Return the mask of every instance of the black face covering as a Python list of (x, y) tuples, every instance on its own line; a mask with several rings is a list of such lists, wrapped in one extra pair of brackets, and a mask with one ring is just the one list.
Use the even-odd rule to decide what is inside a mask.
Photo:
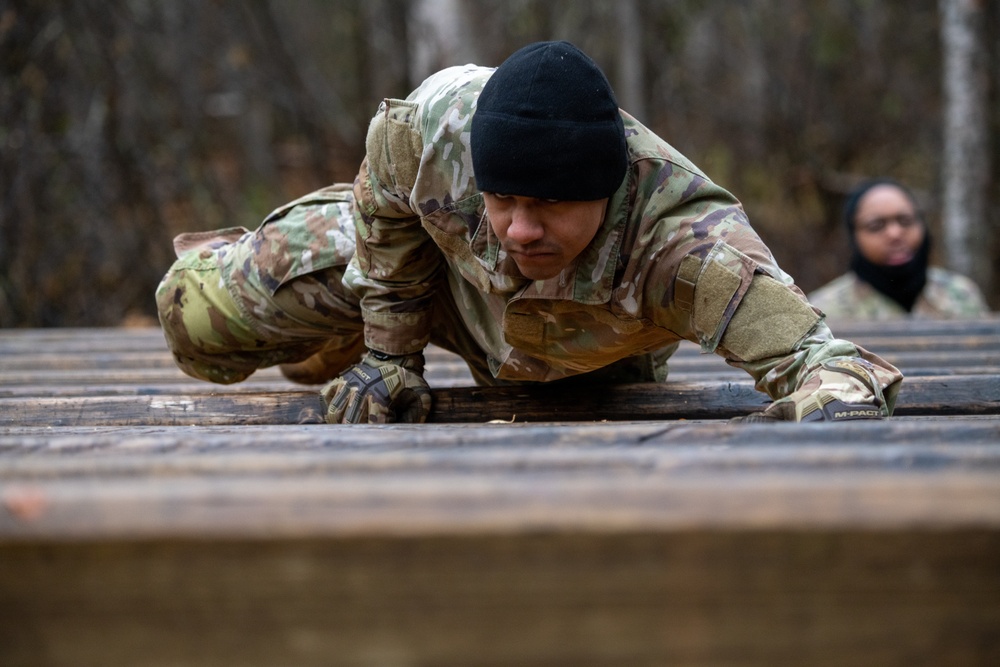
[(909, 190), (896, 181), (889, 179), (878, 179), (863, 183), (852, 191), (845, 203), (844, 216), (852, 251), (850, 267), (861, 279), (898, 304), (909, 313), (926, 284), (931, 241), (929, 232), (924, 224), (924, 238), (913, 259), (903, 265), (893, 266), (877, 265), (864, 258), (858, 248), (855, 238), (855, 217), (860, 200), (872, 188), (879, 185), (891, 185), (900, 189), (913, 203), (916, 210), (915, 200)]
[(850, 267), (859, 277), (877, 290), (897, 303), (909, 313), (926, 284), (930, 244), (930, 237), (925, 228), (924, 239), (913, 258), (905, 264), (894, 266), (877, 265), (864, 258), (854, 243)]

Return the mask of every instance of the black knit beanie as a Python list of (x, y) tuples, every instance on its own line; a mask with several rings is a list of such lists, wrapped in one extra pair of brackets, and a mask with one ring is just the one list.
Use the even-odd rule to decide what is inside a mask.
[(900, 305), (905, 311), (910, 312), (925, 287), (931, 244), (930, 233), (925, 223), (923, 240), (914, 257), (907, 263), (897, 266), (887, 266), (874, 264), (861, 253), (855, 240), (857, 210), (861, 200), (872, 188), (881, 185), (891, 185), (903, 192), (913, 204), (918, 216), (922, 219), (916, 200), (911, 191), (900, 183), (892, 179), (882, 178), (863, 182), (851, 192), (845, 202), (843, 216), (847, 228), (852, 254), (850, 260), (850, 268), (863, 280), (880, 292)]
[(471, 144), (473, 167), (477, 186), (481, 191), (565, 201), (598, 200), (612, 195), (622, 183), (627, 169), (627, 157), (623, 123), (612, 88), (599, 67), (573, 44), (561, 41), (533, 43), (515, 52), (495, 70), (480, 94), (472, 121)]

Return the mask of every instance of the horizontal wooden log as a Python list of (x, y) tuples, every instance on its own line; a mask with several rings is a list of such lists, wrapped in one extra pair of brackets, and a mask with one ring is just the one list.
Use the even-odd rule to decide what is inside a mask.
[(838, 424), (737, 425), (720, 423), (438, 426), (325, 426), (261, 427), (243, 432), (229, 428), (191, 427), (84, 430), (20, 429), (0, 436), (0, 540), (130, 537), (179, 537), (430, 534), (492, 532), (729, 529), (964, 527), (1000, 526), (1000, 422), (993, 420), (936, 419)]
[(852, 422), (836, 425), (736, 425), (723, 422), (602, 422), (587, 424), (438, 425), (338, 426), (187, 427), (13, 428), (0, 434), (0, 483), (93, 479), (130, 479), (143, 476), (165, 483), (180, 477), (227, 478), (292, 475), (355, 475), (391, 473), (532, 474), (681, 475), (750, 472), (756, 473), (874, 471), (1000, 471), (1000, 420), (976, 418), (902, 418), (879, 422)]
[(499, 534), (702, 530), (850, 530), (987, 528), (1000, 532), (1000, 481), (995, 467), (982, 471), (873, 470), (869, 471), (740, 470), (666, 475), (651, 470), (638, 474), (612, 469), (562, 474), (542, 470), (523, 473), (439, 471), (332, 474), (155, 476), (61, 480), (45, 479), (4, 485), (0, 518), (0, 542), (67, 540), (184, 538), (215, 539), (322, 536), (365, 536), (467, 534)]
[[(1000, 420), (992, 415), (915, 416), (823, 424), (819, 423), (733, 424), (723, 420), (608, 421), (536, 423), (520, 422), (360, 425), (260, 425), (250, 428), (240, 425), (186, 426), (9, 426), (0, 431), (0, 456), (24, 456), (71, 457), (74, 453), (209, 452), (271, 448), (280, 453), (321, 448), (356, 448), (362, 453), (387, 449), (398, 451), (440, 446), (447, 449), (498, 446), (514, 449), (533, 448), (540, 445), (572, 446), (574, 450), (586, 446), (632, 447), (646, 443), (665, 445), (721, 446), (725, 452), (733, 447), (760, 446), (787, 448), (797, 452), (802, 445), (856, 444), (877, 448), (911, 443), (947, 446), (951, 444), (1000, 445)], [(860, 443), (856, 441), (860, 434), (867, 434)]]
[[(600, 389), (569, 386), (558, 388), (542, 385), (507, 387), (441, 389), (435, 392), (435, 408), (431, 419), (453, 422), (483, 421), (479, 415), (492, 419), (535, 421), (562, 421), (608, 419), (713, 419), (728, 418), (762, 409), (771, 401), (767, 396), (755, 390), (751, 382), (720, 382), (707, 380), (683, 383), (611, 385)], [(1000, 414), (1000, 376), (956, 376), (911, 378), (905, 381), (898, 397), (895, 415), (912, 415)]]
[[(243, 382), (227, 385), (220, 385), (196, 380), (170, 369), (142, 370), (133, 369), (124, 371), (107, 371), (97, 374), (85, 371), (39, 371), (35, 373), (9, 374), (0, 373), (0, 398), (96, 396), (144, 396), (195, 394), (245, 394), (290, 391), (300, 391), (306, 388), (318, 390), (322, 385), (300, 385), (287, 381), (276, 372), (260, 371)], [(432, 388), (437, 389), (474, 386), (474, 382), (466, 367), (442, 366), (428, 366), (425, 376)], [(748, 375), (741, 370), (727, 367), (716, 371), (671, 371), (670, 382), (686, 383), (710, 380), (738, 382), (747, 381)], [(922, 368), (907, 373), (908, 382), (916, 378), (961, 375), (1000, 375), (1000, 367), (985, 367)]]
[[(770, 399), (754, 389), (751, 382), (700, 381), (683, 383), (610, 385), (605, 387), (553, 386), (545, 384), (508, 387), (459, 387), (434, 389), (434, 406), (429, 421), (439, 423), (483, 422), (492, 420), (519, 421), (569, 421), (669, 419), (725, 419), (765, 408)], [(21, 397), (0, 399), (0, 426), (160, 425), (293, 424), (321, 422), (324, 410), (321, 398), (315, 388), (274, 392), (111, 396)], [(911, 378), (905, 381), (896, 405), (896, 415), (951, 415), (1000, 414), (1000, 376), (969, 375)]]
[(995, 312), (982, 317), (953, 319), (901, 319), (880, 321), (840, 319), (826, 321), (834, 335), (851, 340), (871, 335), (904, 336), (914, 333), (921, 335), (956, 335), (975, 334), (996, 335), (1000, 330), (1000, 316)]
[(992, 665), (1000, 661), (996, 632), (1000, 617), (1000, 538), (993, 530), (913, 531), (693, 531), (672, 533), (554, 534), (329, 540), (175, 540), (0, 545), (0, 660), (6, 665), (252, 667), (275, 665), (377, 667), (392, 665), (545, 665), (553, 667), (659, 667), (663, 665), (773, 665), (910, 664), (916, 656), (935, 665)]

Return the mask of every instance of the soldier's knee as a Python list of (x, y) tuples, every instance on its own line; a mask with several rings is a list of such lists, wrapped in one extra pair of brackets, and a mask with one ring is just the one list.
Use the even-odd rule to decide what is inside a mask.
[(193, 267), (189, 258), (181, 258), (168, 272), (157, 288), (155, 296), (159, 318), (166, 342), (178, 366), (187, 374), (198, 379), (225, 384), (241, 381), (253, 373), (261, 364), (244, 353), (247, 345), (231, 332), (232, 319), (238, 315), (235, 306), (212, 267)]

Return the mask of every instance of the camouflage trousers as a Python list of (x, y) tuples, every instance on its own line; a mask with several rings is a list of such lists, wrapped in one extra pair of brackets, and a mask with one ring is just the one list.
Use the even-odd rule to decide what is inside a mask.
[[(331, 379), (360, 359), (364, 351), (364, 327), (358, 297), (341, 282), (355, 249), (351, 186), (338, 183), (276, 209), (254, 232), (241, 227), (182, 235), (174, 241), (178, 257), (161, 282), (155, 294), (164, 336), (178, 366), (191, 377), (222, 384), (243, 381), (259, 368), (301, 362), (319, 352)], [(465, 327), (449, 289), (440, 289), (435, 296), (431, 343), (462, 356), (479, 385), (511, 384), (493, 377), (486, 356)], [(662, 354), (628, 359), (601, 370), (568, 380), (614, 382), (662, 380), (666, 377), (665, 358), (676, 346)]]

